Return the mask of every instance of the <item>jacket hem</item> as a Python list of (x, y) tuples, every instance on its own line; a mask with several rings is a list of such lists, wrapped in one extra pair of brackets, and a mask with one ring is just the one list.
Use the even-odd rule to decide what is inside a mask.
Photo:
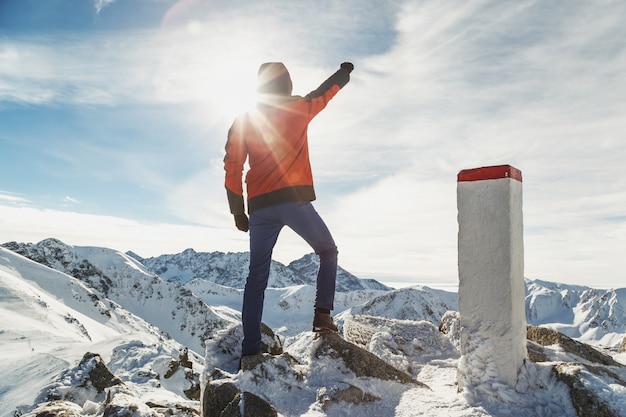
[(248, 199), (248, 212), (251, 213), (257, 210), (288, 202), (305, 201), (314, 201), (316, 198), (313, 186), (307, 185), (302, 186), (294, 186), (280, 189)]

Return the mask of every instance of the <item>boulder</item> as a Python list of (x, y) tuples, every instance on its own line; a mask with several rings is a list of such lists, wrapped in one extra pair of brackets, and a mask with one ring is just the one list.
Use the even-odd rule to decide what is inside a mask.
[[(612, 408), (611, 400), (602, 397), (602, 392), (610, 392), (615, 390), (609, 387), (621, 386), (626, 390), (626, 382), (621, 377), (623, 366), (609, 356), (602, 353), (591, 346), (574, 340), (556, 331), (540, 327), (528, 326), (527, 331), (529, 359), (534, 362), (557, 362), (552, 368), (557, 379), (568, 386), (571, 400), (578, 416), (583, 417), (591, 416), (596, 417), (619, 417), (620, 413)], [(562, 359), (563, 353), (555, 353), (547, 347), (555, 345), (572, 356), (576, 361), (565, 362)], [(576, 357), (580, 358), (584, 363), (577, 362)]]
[(223, 382), (214, 382), (207, 384), (203, 392), (201, 409), (203, 417), (224, 417), (223, 412), (228, 408), (231, 403), (236, 402), (238, 408), (241, 392), (234, 383), (221, 381)]
[[(238, 371), (241, 354), (241, 342), (243, 338), (243, 329), (241, 324), (216, 332), (218, 333), (211, 339), (206, 341), (206, 352), (211, 352), (211, 355), (207, 355), (205, 359), (205, 372), (210, 373), (216, 368), (229, 372), (234, 373)], [(279, 338), (270, 327), (263, 323), (261, 324), (262, 342), (262, 352), (274, 355), (281, 355), (283, 351), (282, 343)]]
[[(380, 400), (380, 393), (367, 392), (369, 379), (378, 379), (411, 386), (428, 387), (406, 373), (395, 368), (368, 351), (343, 339), (336, 333), (319, 333), (314, 336), (310, 334), (310, 343), (307, 356), (297, 359), (286, 352), (276, 356), (266, 353), (241, 358), (238, 371), (233, 372), (215, 367), (207, 374), (206, 383), (202, 395), (202, 417), (228, 417), (253, 416), (258, 417), (275, 416), (286, 411), (280, 407), (287, 407), (288, 415), (299, 415), (317, 402), (322, 409), (326, 409), (337, 403), (343, 402), (358, 404)], [(214, 340), (206, 345), (220, 350), (226, 345), (221, 340)], [(284, 392), (289, 392), (291, 397), (300, 399), (302, 403), (284, 402)], [(226, 332), (221, 334), (231, 341), (235, 339), (232, 332)], [(228, 365), (233, 361), (223, 357), (219, 361)], [(215, 352), (207, 349), (207, 358), (214, 356)], [(221, 350), (217, 354), (226, 355), (227, 351)], [(236, 355), (238, 351), (232, 350), (230, 355)]]
[(188, 353), (188, 349), (184, 348), (179, 355), (179, 360), (174, 360), (170, 361), (168, 368), (164, 375), (165, 380), (171, 378), (176, 372), (180, 370), (184, 372), (185, 378), (189, 383), (189, 388), (183, 389), (183, 393), (191, 400), (199, 400), (201, 388), (200, 387), (199, 375), (193, 372), (193, 363), (189, 360)]
[(123, 384), (121, 380), (110, 372), (106, 365), (99, 354), (87, 352), (83, 357), (78, 366), (80, 368), (91, 367), (83, 386), (90, 385), (97, 389), (99, 393), (104, 391), (107, 388), (117, 385)]
[(62, 400), (54, 400), (54, 401), (39, 403), (35, 409), (28, 413), (21, 415), (23, 417), (83, 417), (83, 408), (73, 402)]
[(335, 386), (331, 387), (323, 387), (318, 390), (317, 400), (321, 405), (323, 410), (326, 411), (331, 405), (342, 402), (354, 404), (373, 402), (381, 400), (381, 398), (368, 393), (362, 390), (362, 389), (350, 384), (342, 384), (346, 387)]
[(620, 366), (619, 363), (609, 356), (600, 352), (589, 345), (576, 341), (561, 333), (544, 327), (527, 326), (527, 339), (541, 346), (559, 345), (565, 351), (590, 362), (608, 366)]
[(368, 351), (357, 346), (341, 338), (337, 333), (327, 332), (319, 334), (319, 341), (313, 354), (316, 359), (325, 356), (341, 361), (345, 364), (346, 368), (353, 372), (358, 377), (370, 377), (383, 380), (387, 380), (427, 387), (426, 385), (414, 379), (407, 373), (400, 371)]
[(208, 384), (204, 390), (202, 402), (202, 417), (276, 417), (278, 414), (274, 407), (266, 401), (258, 396), (249, 392), (243, 392), (233, 383), (229, 381), (219, 380)]
[(585, 380), (589, 379), (584, 376), (590, 372), (597, 374), (604, 374), (605, 379), (608, 376), (614, 384), (618, 384), (626, 387), (626, 383), (620, 379), (617, 375), (605, 369), (580, 364), (562, 363), (556, 365), (554, 368), (558, 379), (564, 383), (569, 387), (572, 403), (579, 417), (586, 417), (590, 416), (597, 417), (620, 417), (620, 413), (612, 409), (610, 405), (606, 401), (599, 397), (597, 392), (586, 387)]

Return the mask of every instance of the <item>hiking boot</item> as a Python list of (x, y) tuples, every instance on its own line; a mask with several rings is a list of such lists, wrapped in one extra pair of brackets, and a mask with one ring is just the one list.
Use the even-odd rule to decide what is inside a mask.
[(322, 332), (327, 331), (334, 332), (338, 332), (338, 328), (334, 323), (330, 313), (327, 313), (316, 311), (314, 316), (312, 332)]

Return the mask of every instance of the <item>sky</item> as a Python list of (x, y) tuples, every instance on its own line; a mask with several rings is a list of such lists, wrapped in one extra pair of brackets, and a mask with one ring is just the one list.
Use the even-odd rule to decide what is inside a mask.
[[(223, 162), (226, 133), (236, 115), (254, 107), (256, 72), (261, 62), (283, 61), (291, 72), (295, 94), (306, 95), (347, 60), (356, 65), (350, 82), (309, 126), (309, 143), (317, 197), (314, 205), (328, 225), (338, 245), (340, 266), (362, 278), (374, 278), (393, 286), (426, 285), (449, 288), (458, 285), (456, 174), (464, 169), (508, 163), (523, 172), (525, 277), (602, 288), (623, 287), (626, 268), (626, 178), (624, 174), (626, 118), (626, 2), (615, 0), (504, 1), (496, 0), (301, 1), (201, 0), (0, 0), (0, 241), (37, 242), (50, 236), (76, 246), (103, 246), (148, 257), (185, 250), (236, 252), (248, 251), (248, 236), (236, 230), (225, 199)], [(284, 230), (275, 249), (274, 259), (286, 264), (312, 251), (292, 231)]]

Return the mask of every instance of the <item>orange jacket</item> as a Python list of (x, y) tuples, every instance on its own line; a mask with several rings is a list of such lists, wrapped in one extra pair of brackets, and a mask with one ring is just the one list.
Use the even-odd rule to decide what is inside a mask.
[(225, 183), (231, 214), (244, 213), (244, 203), (242, 177), (245, 162), (248, 158), (249, 170), (246, 175), (246, 187), (248, 202), (248, 212), (290, 201), (315, 201), (315, 194), (309, 156), (307, 130), (310, 122), (328, 103), (349, 80), (349, 70), (340, 69), (315, 90), (305, 97), (286, 95), (275, 97), (269, 105), (260, 104), (258, 110), (237, 117), (229, 130), (224, 161), (225, 174)]

